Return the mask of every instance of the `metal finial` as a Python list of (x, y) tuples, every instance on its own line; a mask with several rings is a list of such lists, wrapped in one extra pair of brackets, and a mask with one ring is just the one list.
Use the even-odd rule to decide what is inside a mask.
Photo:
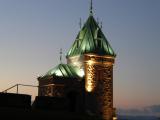
[(81, 30), (82, 25), (82, 21), (80, 17), (80, 21), (79, 24)]
[(92, 0), (90, 2), (90, 15), (94, 14), (93, 13), (93, 4)]
[(103, 23), (101, 22), (100, 27), (102, 30), (103, 26)]
[(97, 23), (99, 26), (99, 18), (97, 16)]
[(62, 63), (62, 47), (60, 50), (60, 63)]

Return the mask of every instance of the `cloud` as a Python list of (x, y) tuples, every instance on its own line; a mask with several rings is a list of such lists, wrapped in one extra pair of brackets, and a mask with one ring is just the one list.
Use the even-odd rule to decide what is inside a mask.
[(122, 115), (135, 116), (160, 116), (160, 105), (153, 105), (151, 106), (147, 106), (140, 109), (117, 109), (117, 111), (118, 115)]

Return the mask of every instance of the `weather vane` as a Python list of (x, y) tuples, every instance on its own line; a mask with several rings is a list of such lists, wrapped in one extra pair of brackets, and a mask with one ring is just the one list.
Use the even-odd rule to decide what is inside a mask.
[(94, 14), (93, 13), (93, 2), (94, 1), (90, 0), (90, 15)]
[(99, 26), (99, 18), (97, 16), (97, 23)]
[(60, 63), (62, 63), (62, 47), (60, 50)]
[(101, 21), (100, 27), (102, 30), (103, 26), (103, 22)]
[(80, 17), (80, 21), (79, 24), (81, 30), (82, 25), (82, 21)]

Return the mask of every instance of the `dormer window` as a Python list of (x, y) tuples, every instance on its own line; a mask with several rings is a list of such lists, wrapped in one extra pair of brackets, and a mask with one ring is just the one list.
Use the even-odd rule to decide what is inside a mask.
[(77, 40), (76, 45), (77, 43), (77, 48), (79, 48), (79, 40)]
[(97, 45), (99, 49), (101, 46), (101, 40), (99, 39), (97, 39)]

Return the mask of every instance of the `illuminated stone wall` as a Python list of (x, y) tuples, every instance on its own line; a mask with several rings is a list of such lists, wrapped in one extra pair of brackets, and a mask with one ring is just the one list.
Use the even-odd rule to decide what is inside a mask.
[(47, 85), (40, 88), (40, 95), (38, 96), (46, 96), (59, 97), (63, 97), (64, 95), (64, 86), (62, 85)]
[(84, 83), (84, 78), (73, 78), (51, 77), (49, 78), (40, 78), (38, 79), (39, 83), (38, 96), (48, 96), (62, 98), (66, 98), (66, 101), (68, 105), (68, 111), (70, 111), (74, 104), (74, 110), (71, 112), (84, 112), (84, 101), (85, 97), (84, 92), (85, 94)]
[(105, 120), (112, 120), (113, 118), (113, 68), (114, 58), (110, 57), (105, 57), (93, 55), (85, 55), (85, 81), (86, 99), (86, 110), (93, 114), (94, 114), (100, 117)]
[(96, 69), (95, 71), (96, 67), (94, 64), (92, 64), (89, 63), (85, 65), (85, 69), (86, 67), (85, 72), (86, 70), (85, 75), (87, 80), (85, 82), (85, 88), (87, 92), (91, 92), (94, 91), (94, 90), (96, 86)]

